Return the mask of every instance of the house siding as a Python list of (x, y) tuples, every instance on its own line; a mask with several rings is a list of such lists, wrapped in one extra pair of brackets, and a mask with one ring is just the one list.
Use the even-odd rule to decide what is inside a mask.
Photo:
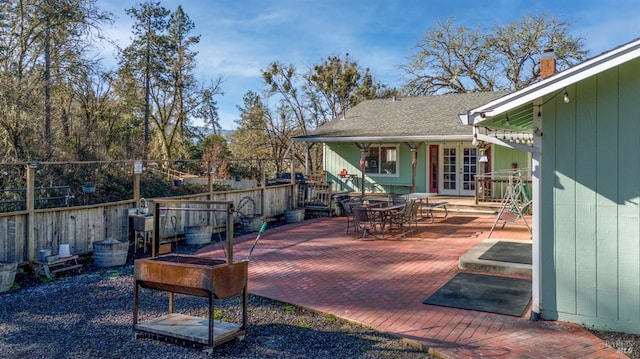
[(640, 95), (640, 60), (634, 60), (615, 68), (601, 73), (567, 88), (571, 101), (565, 105), (562, 94), (543, 98), (542, 121), (544, 134), (542, 144), (540, 240), (542, 253), (541, 262), (542, 277), (541, 312), (543, 318), (567, 321), (609, 330), (640, 333), (640, 166), (640, 113), (638, 102)]
[(512, 170), (512, 163), (517, 163), (518, 168), (524, 169), (531, 167), (531, 162), (529, 154), (526, 152), (513, 149), (501, 146), (493, 146), (493, 172), (502, 172), (506, 170)]
[[(327, 172), (327, 179), (333, 182), (333, 191), (339, 191), (360, 192), (361, 190), (359, 178), (355, 180), (347, 180), (338, 176), (341, 169), (346, 169), (349, 174), (361, 175), (361, 171), (359, 167), (360, 151), (353, 143), (327, 143), (325, 149), (325, 169)], [(391, 185), (396, 184), (411, 185), (411, 151), (405, 144), (401, 143), (398, 147), (397, 169), (398, 173), (394, 175), (382, 175), (366, 174), (365, 179), (365, 192), (370, 193), (393, 192), (406, 193), (410, 190), (405, 186), (396, 188)], [(426, 192), (426, 146), (422, 145), (417, 150), (418, 156), (418, 160), (416, 168), (416, 192)]]

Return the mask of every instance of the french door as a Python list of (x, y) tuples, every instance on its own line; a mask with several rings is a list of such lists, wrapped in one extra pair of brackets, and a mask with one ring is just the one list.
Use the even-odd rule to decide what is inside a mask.
[(478, 149), (470, 144), (444, 144), (442, 147), (441, 163), (442, 165), (440, 187), (440, 193), (444, 195), (463, 196), (475, 196), (475, 178), (478, 168)]

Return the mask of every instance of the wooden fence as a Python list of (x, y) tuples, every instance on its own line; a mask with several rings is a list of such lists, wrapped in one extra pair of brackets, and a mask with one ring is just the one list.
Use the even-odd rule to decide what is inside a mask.
[[(138, 201), (134, 199), (111, 203), (74, 207), (65, 207), (49, 209), (33, 209), (34, 198), (28, 195), (27, 210), (8, 213), (0, 213), (0, 261), (9, 262), (16, 262), (23, 265), (38, 259), (40, 250), (51, 249), (53, 254), (57, 254), (59, 245), (68, 243), (72, 254), (84, 254), (92, 252), (94, 242), (109, 238), (122, 239), (129, 238), (129, 209), (137, 206)], [(214, 192), (178, 197), (184, 199), (222, 201), (233, 201), (235, 208), (242, 207), (235, 213), (234, 220), (239, 222), (244, 218), (257, 218), (268, 220), (283, 216), (285, 210), (291, 209), (296, 205), (293, 200), (297, 189), (293, 184), (280, 185), (222, 192)], [(183, 235), (186, 226), (200, 225), (203, 219), (185, 212), (176, 216), (179, 222), (166, 218), (159, 218), (161, 231), (165, 237)], [(147, 204), (152, 214), (154, 207), (153, 199), (147, 199)]]

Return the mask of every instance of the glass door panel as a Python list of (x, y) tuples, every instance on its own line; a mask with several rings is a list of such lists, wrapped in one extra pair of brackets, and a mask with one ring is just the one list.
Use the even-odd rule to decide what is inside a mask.
[(475, 178), (478, 168), (478, 153), (477, 148), (469, 144), (462, 144), (450, 145), (443, 146), (442, 159), (442, 179), (440, 192), (445, 195), (464, 196), (473, 196), (475, 193)]

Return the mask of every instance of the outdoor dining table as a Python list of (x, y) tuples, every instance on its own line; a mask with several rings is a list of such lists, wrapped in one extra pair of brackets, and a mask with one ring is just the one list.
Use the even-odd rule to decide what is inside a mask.
[(406, 204), (394, 204), (396, 205), (376, 206), (372, 206), (368, 208), (368, 211), (378, 218), (379, 218), (382, 232), (384, 235), (384, 229), (387, 221), (393, 213), (402, 210)]

